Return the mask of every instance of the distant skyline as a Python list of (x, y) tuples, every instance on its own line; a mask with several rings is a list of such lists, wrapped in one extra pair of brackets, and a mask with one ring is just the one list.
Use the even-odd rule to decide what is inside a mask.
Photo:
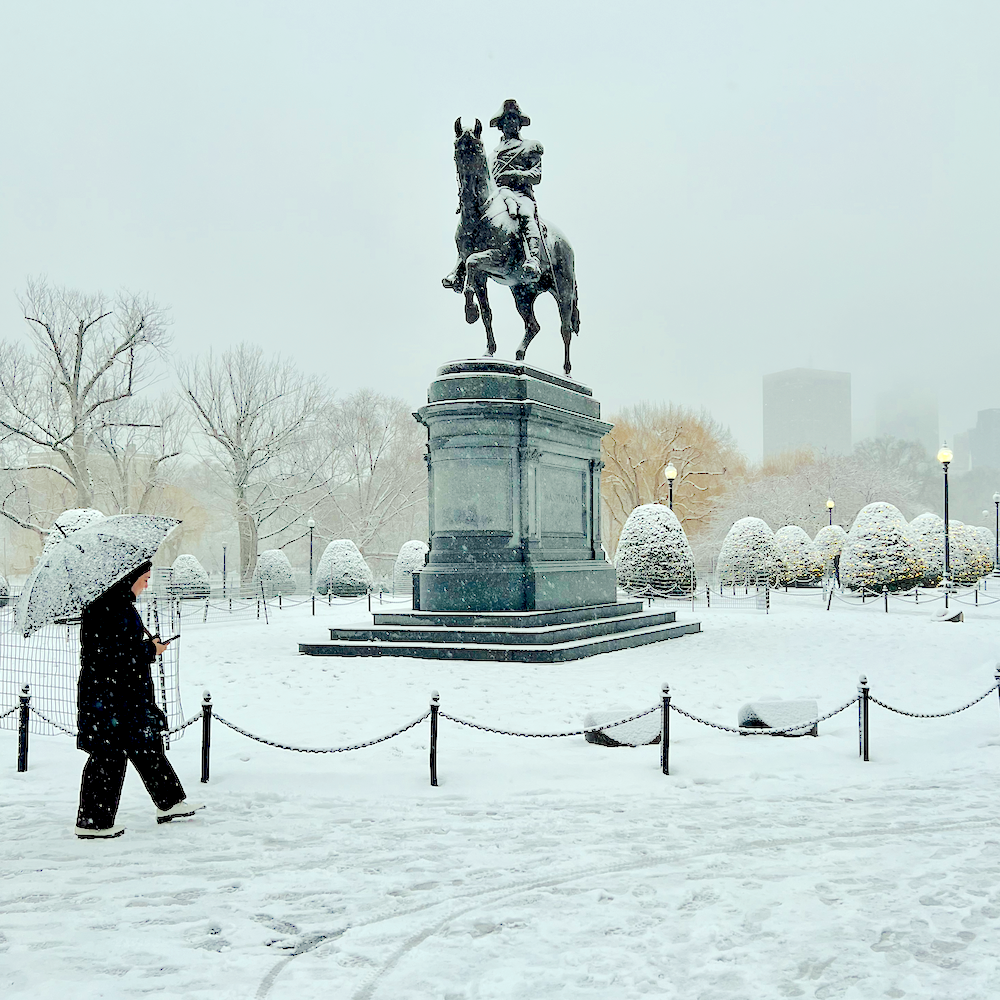
[[(457, 4), (254, 2), (89, 5), (43, 1), (5, 7), (0, 114), (0, 339), (24, 335), (16, 298), (30, 275), (87, 291), (144, 290), (172, 309), (175, 352), (188, 353), (248, 340), (280, 351), (326, 376), (341, 395), (369, 385), (419, 406), (438, 365), (483, 352), (483, 328), (464, 324), (461, 299), (439, 285), (454, 262), (455, 184), (452, 122), (481, 118), (490, 151), (500, 135), (487, 124), (505, 98), (514, 97), (533, 121), (524, 134), (544, 143), (540, 213), (564, 230), (576, 249), (582, 326), (573, 346), (574, 376), (592, 388), (607, 414), (641, 399), (707, 408), (754, 459), (761, 456), (762, 375), (800, 366), (852, 373), (855, 441), (875, 433), (876, 394), (895, 386), (926, 388), (939, 401), (942, 438), (973, 427), (977, 411), (998, 407), (1000, 231), (999, 6), (989, 3), (744, 3), (507, 4), (501, 13)], [(558, 372), (561, 352), (554, 305), (546, 297), (528, 362)], [(490, 285), (501, 357), (511, 357), (522, 332), (507, 289)]]

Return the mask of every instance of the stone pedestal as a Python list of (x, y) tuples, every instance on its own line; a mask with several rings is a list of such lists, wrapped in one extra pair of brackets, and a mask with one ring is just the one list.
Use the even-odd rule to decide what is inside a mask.
[(584, 385), (519, 363), (483, 359), (456, 362), (443, 366), (428, 391), (428, 403), (414, 415), (428, 430), (428, 453), (430, 550), (426, 567), (414, 575), (414, 609), (422, 611), (525, 611), (563, 609), (614, 603), (616, 598), (615, 570), (605, 559), (600, 540), (600, 439), (612, 426), (600, 420), (600, 405)]

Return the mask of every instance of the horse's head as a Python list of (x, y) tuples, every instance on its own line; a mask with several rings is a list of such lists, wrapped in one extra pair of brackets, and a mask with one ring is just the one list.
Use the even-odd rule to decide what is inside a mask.
[(469, 215), (476, 218), (481, 214), (489, 196), (489, 170), (482, 139), (482, 124), (477, 118), (473, 129), (463, 129), (460, 117), (455, 121), (455, 160), (459, 182), (459, 212), (465, 211)]

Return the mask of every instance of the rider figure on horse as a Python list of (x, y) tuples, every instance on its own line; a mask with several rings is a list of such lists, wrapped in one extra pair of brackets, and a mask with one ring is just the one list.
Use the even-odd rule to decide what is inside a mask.
[[(522, 113), (517, 102), (508, 98), (498, 113), (491, 121), (489, 126), (501, 129), (503, 137), (493, 156), (491, 173), (498, 190), (496, 204), (502, 206), (522, 237), (524, 257), (523, 270), (531, 278), (537, 281), (541, 275), (541, 236), (533, 187), (541, 181), (541, 160), (544, 150), (540, 142), (522, 140), (519, 130), (530, 124), (530, 119)], [(454, 270), (442, 281), (442, 286), (462, 293), (465, 283), (465, 261), (460, 257)]]
[(541, 238), (533, 187), (541, 181), (541, 160), (544, 150), (540, 142), (523, 140), (520, 136), (521, 127), (530, 125), (530, 119), (522, 113), (516, 101), (508, 98), (499, 113), (490, 121), (490, 126), (501, 129), (503, 137), (494, 154), (492, 166), (492, 175), (511, 219), (516, 221), (524, 242), (524, 270), (537, 279), (541, 273), (540, 250)]

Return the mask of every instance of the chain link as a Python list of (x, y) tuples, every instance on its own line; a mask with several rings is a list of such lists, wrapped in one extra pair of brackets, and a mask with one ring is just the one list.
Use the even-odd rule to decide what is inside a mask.
[(78, 735), (78, 731), (68, 729), (60, 724), (50, 719), (34, 707), (29, 705), (29, 711), (50, 725), (66, 734), (74, 737)]
[(393, 738), (411, 729), (429, 718), (431, 713), (428, 711), (408, 724), (393, 732), (372, 740), (355, 745), (329, 748), (306, 748), (283, 744), (256, 735), (246, 731), (217, 714), (213, 714), (213, 718), (229, 728), (252, 740), (280, 749), (304, 753), (336, 753), (350, 751), (369, 747)]
[(838, 708), (814, 720), (779, 729), (751, 727), (729, 727), (706, 720), (686, 711), (673, 703), (669, 706), (672, 710), (696, 722), (722, 731), (744, 735), (778, 735), (810, 729), (822, 722), (827, 720), (845, 710), (858, 701), (858, 696), (856, 696)]
[(997, 689), (1000, 685), (994, 684), (984, 693), (968, 703), (954, 710), (938, 713), (915, 713), (898, 709), (883, 702), (869, 693), (869, 700), (890, 711), (901, 715), (916, 718), (941, 718), (960, 713), (981, 701)]
[(18, 711), (20, 706), (17, 705), (0, 715), (0, 720), (2, 720)]
[(195, 715), (175, 728), (162, 731), (165, 736), (173, 735), (184, 730), (203, 717), (202, 711)]
[(559, 738), (583, 735), (593, 732), (601, 732), (636, 720), (661, 710), (661, 705), (656, 705), (651, 708), (625, 719), (597, 727), (592, 727), (575, 731), (552, 733), (533, 733), (501, 730), (454, 717), (442, 711), (438, 712), (440, 716), (458, 724), (483, 731), (509, 736), (529, 738)]

